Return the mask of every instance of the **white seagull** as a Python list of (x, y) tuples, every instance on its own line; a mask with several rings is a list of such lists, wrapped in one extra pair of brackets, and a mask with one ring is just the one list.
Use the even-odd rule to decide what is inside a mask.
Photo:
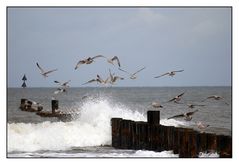
[(174, 101), (174, 103), (179, 103), (179, 102), (184, 94), (185, 92), (182, 93), (169, 100), (168, 102), (170, 102)]
[(163, 107), (158, 100), (157, 102), (155, 101), (154, 100), (151, 104), (152, 107), (157, 108), (163, 108)]
[(61, 83), (58, 81), (53, 81), (61, 86), (59, 88), (58, 87), (56, 91), (54, 91), (54, 94), (63, 93), (61, 92), (66, 92), (66, 89), (70, 87), (68, 84), (71, 80), (66, 81), (68, 82)]
[(222, 100), (223, 98), (223, 97), (215, 95), (211, 95), (213, 96), (209, 96), (205, 99), (201, 101), (203, 102), (206, 101), (208, 99), (221, 100), (227, 105), (229, 105), (229, 103), (227, 103), (227, 102)]
[(120, 68), (120, 62), (118, 57), (116, 56), (112, 57), (114, 58), (108, 59), (107, 58), (107, 62), (108, 62), (113, 65), (114, 65), (114, 62), (115, 60)]
[(93, 57), (88, 57), (87, 59), (81, 60), (76, 64), (75, 69), (75, 70), (82, 64), (91, 64), (94, 60), (96, 58), (102, 57), (106, 58), (102, 55), (98, 55)]
[(113, 73), (112, 75), (110, 68), (109, 70), (110, 75), (110, 79), (109, 83), (113, 85), (117, 80), (124, 80), (124, 78), (123, 77), (115, 76), (114, 75)]
[(202, 123), (203, 122), (197, 122), (196, 124), (199, 129), (202, 130), (203, 130), (210, 126), (210, 125)]
[(184, 117), (184, 120), (189, 121), (192, 119), (192, 115), (199, 110), (195, 110), (195, 111), (185, 113), (173, 116), (168, 118), (168, 119), (177, 118)]
[(49, 76), (47, 75), (52, 72), (57, 71), (57, 69), (50, 70), (48, 71), (44, 71), (40, 66), (38, 63), (36, 63), (38, 68), (40, 69), (41, 73), (45, 78)]
[(95, 82), (103, 84), (106, 84), (108, 81), (108, 79), (104, 80), (97, 74), (97, 78), (93, 79), (90, 80), (83, 84), (81, 85), (84, 85), (90, 83)]
[(163, 74), (159, 76), (154, 77), (154, 78), (158, 78), (166, 75), (173, 77), (176, 73), (177, 72), (183, 72), (185, 70), (178, 70), (176, 71), (171, 71)]
[(147, 67), (144, 67), (134, 73), (130, 73), (120, 68), (118, 69), (130, 75), (130, 79), (136, 79), (137, 78), (136, 74), (145, 69)]

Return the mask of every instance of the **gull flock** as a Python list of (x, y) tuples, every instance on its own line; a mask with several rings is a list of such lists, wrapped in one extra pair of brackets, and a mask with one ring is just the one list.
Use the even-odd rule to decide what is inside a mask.
[[(117, 69), (125, 73), (129, 79), (133, 80), (137, 79), (139, 72), (143, 71), (147, 67), (143, 67), (139, 69), (132, 73), (127, 71), (126, 70), (121, 68), (121, 65), (120, 60), (116, 55), (111, 58), (106, 57), (102, 55), (95, 55), (97, 56), (90, 57), (83, 59), (79, 60), (76, 64), (74, 68), (75, 70), (79, 69), (85, 65), (93, 64), (95, 62), (101, 59), (105, 59), (107, 63), (119, 68)], [(115, 85), (117, 81), (124, 80), (125, 78), (115, 74), (114, 72), (113, 74), (109, 68), (109, 73), (108, 77), (104, 78), (103, 78), (98, 74), (97, 73), (96, 77), (91, 79), (87, 81), (87, 79), (82, 85), (90, 84), (91, 83), (95, 83), (103, 85)], [(166, 103), (185, 104), (188, 108), (192, 109), (196, 107), (202, 107), (207, 105), (202, 104), (184, 103), (180, 102), (185, 92), (183, 92), (168, 100)], [(187, 121), (191, 121), (194, 114), (199, 111), (198, 109), (196, 110), (187, 112), (180, 114), (175, 115), (167, 118), (169, 120), (175, 118), (182, 118)], [(60, 82), (55, 80), (54, 83), (58, 85), (57, 89), (58, 90), (54, 91), (54, 94), (64, 93), (62, 92), (67, 92), (67, 88), (70, 88), (69, 84), (71, 80), (69, 80), (63, 83)], [(56, 71), (58, 70), (56, 69), (45, 70), (39, 65), (38, 61), (36, 64), (38, 69), (40, 70), (40, 74), (45, 78), (46, 78), (51, 74)], [(203, 103), (208, 100), (212, 100), (221, 101), (225, 103), (227, 105), (229, 105), (224, 99), (223, 97), (215, 95), (211, 95), (200, 101)], [(160, 78), (164, 76), (168, 76), (172, 77), (179, 73), (183, 72), (184, 70), (182, 69), (180, 70), (175, 70), (160, 74), (159, 76), (155, 76), (154, 78)], [(156, 109), (165, 107), (159, 102), (161, 101), (154, 101), (149, 105)], [(199, 128), (197, 129), (203, 130), (209, 127), (210, 126), (200, 121), (195, 124)]]

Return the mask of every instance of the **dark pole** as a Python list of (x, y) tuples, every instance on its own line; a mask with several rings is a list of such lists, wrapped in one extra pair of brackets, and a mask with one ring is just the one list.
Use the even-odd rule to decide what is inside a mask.
[(56, 109), (57, 111), (58, 107), (58, 102), (59, 104), (58, 100), (52, 100), (51, 104), (52, 102), (52, 112), (54, 115), (55, 111)]
[(160, 123), (160, 111), (147, 111), (147, 122), (152, 125), (159, 125)]

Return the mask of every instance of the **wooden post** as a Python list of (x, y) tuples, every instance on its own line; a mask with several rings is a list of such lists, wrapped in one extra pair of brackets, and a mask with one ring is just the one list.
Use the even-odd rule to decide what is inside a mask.
[(128, 149), (132, 148), (132, 140), (131, 127), (132, 129), (131, 125), (132, 121), (128, 120), (122, 120), (120, 123), (120, 137), (121, 135), (120, 141), (121, 139), (120, 145), (121, 143), (120, 148), (126, 149)]
[(167, 132), (167, 127), (162, 125), (160, 125), (160, 139), (161, 145), (160, 146), (161, 150), (167, 150), (168, 145)]
[(198, 137), (198, 132), (193, 130), (194, 131), (190, 131), (189, 134), (189, 144), (188, 148), (189, 147), (188, 149), (190, 153), (190, 157), (193, 158), (194, 158), (198, 157), (198, 152), (199, 154), (198, 149), (198, 141), (199, 135)]
[(58, 106), (58, 102), (59, 104), (58, 100), (53, 100), (51, 101), (52, 107), (52, 114), (56, 113), (55, 112), (55, 109), (56, 111), (59, 107)]
[(148, 123), (144, 122), (136, 122), (136, 130), (138, 138), (137, 140), (138, 144), (137, 145), (138, 149), (146, 149), (148, 145)]
[(27, 99), (23, 98), (21, 100), (20, 109), (22, 110), (24, 110), (28, 107), (26, 105)]
[(199, 134), (198, 145), (198, 152), (206, 152), (207, 150), (207, 134), (205, 133), (201, 133)]
[(218, 141), (218, 149), (220, 157), (225, 158), (232, 158), (232, 138), (229, 136), (220, 135), (220, 137), (219, 135), (217, 139)]
[(181, 143), (180, 142), (181, 133), (183, 130), (183, 128), (179, 128), (177, 127), (175, 128), (174, 139), (174, 145), (173, 150), (174, 154), (178, 154), (179, 152), (179, 148)]
[(122, 120), (122, 118), (113, 118), (111, 119), (112, 135), (112, 147), (118, 148), (120, 145), (121, 140), (120, 137), (120, 123)]
[(132, 140), (132, 149), (137, 149), (137, 143), (138, 145), (137, 136), (138, 136), (136, 130), (136, 122), (131, 122), (131, 126)]
[(28, 99), (22, 98), (21, 101), (21, 105), (25, 104), (27, 100)]
[(185, 128), (185, 130), (184, 128), (181, 136), (183, 137), (180, 139), (181, 144), (179, 152), (179, 157), (187, 158), (191, 157), (191, 151), (189, 149), (190, 144), (189, 143), (189, 136), (191, 132), (194, 132), (192, 131), (194, 130), (190, 129)]
[(168, 129), (167, 133), (168, 145), (168, 150), (173, 150), (174, 144), (174, 137), (175, 127), (171, 126), (168, 126), (167, 129)]
[(148, 125), (148, 146), (147, 148), (148, 150), (161, 151), (160, 148), (160, 125)]
[(217, 150), (217, 135), (215, 134), (207, 134), (207, 150), (211, 152), (216, 152)]
[(147, 122), (152, 125), (154, 124), (155, 125), (159, 125), (160, 123), (160, 111), (147, 111)]

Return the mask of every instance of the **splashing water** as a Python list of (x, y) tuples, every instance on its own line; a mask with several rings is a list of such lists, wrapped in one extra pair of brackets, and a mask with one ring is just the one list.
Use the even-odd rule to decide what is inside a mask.
[(137, 111), (133, 111), (122, 105), (110, 104), (106, 99), (101, 99), (94, 101), (87, 101), (77, 109), (80, 111), (80, 115), (74, 121), (68, 122), (46, 122), (34, 124), (32, 123), (16, 123), (8, 124), (8, 151), (26, 151), (49, 150), (64, 150), (69, 149), (72, 147), (77, 147), (107, 145), (111, 144), (111, 132), (110, 119), (113, 117), (118, 117), (135, 120), (139, 120), (144, 121), (145, 117)]

